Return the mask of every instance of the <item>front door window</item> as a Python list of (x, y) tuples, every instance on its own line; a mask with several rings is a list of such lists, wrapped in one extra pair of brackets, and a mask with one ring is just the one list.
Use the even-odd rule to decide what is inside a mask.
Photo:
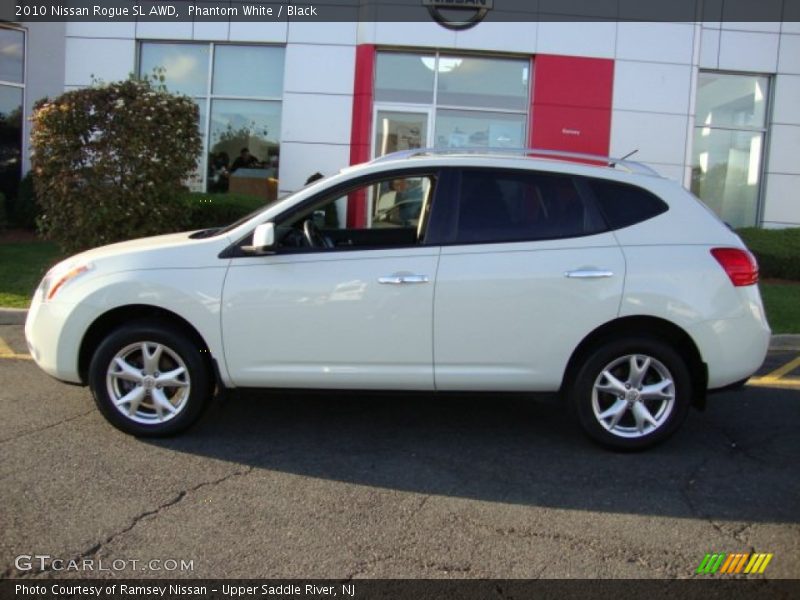
[[(435, 179), (430, 175), (408, 174), (393, 174), (328, 196), (290, 216), (278, 224), (279, 247), (286, 249), (346, 250), (364, 248), (378, 248), (417, 245), (423, 238), (426, 216), (431, 203)], [(367, 201), (376, 207), (374, 215), (367, 227), (347, 227), (345, 216), (346, 207), (355, 200), (359, 202)]]

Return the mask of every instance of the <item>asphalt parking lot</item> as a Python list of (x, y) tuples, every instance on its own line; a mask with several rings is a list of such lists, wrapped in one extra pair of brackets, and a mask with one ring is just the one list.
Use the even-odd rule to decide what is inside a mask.
[[(706, 552), (768, 552), (774, 555), (762, 578), (800, 578), (800, 362), (797, 351), (771, 354), (761, 380), (739, 392), (714, 395), (704, 413), (693, 411), (683, 429), (668, 443), (646, 453), (627, 455), (607, 452), (586, 441), (557, 402), (531, 402), (518, 397), (471, 397), (249, 394), (216, 402), (198, 426), (179, 438), (153, 441), (136, 440), (111, 428), (97, 412), (87, 390), (52, 381), (26, 356), (21, 326), (0, 326), (0, 532), (0, 569), (3, 577), (314, 577), (344, 579), (355, 577), (555, 577), (692, 577)], [(58, 571), (51, 559), (93, 561), (94, 571)], [(167, 571), (170, 561), (191, 561), (191, 569)], [(20, 555), (50, 555), (29, 568)]]

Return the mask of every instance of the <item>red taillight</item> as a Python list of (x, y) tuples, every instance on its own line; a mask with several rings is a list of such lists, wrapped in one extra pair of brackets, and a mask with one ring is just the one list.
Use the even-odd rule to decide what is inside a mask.
[(757, 284), (759, 277), (759, 272), (757, 263), (754, 256), (747, 250), (736, 248), (712, 248), (711, 253), (723, 268), (729, 277), (734, 286), (747, 286)]

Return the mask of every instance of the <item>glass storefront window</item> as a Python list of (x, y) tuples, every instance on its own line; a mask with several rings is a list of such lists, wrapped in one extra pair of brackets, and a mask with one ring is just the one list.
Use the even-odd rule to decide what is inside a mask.
[(282, 48), (259, 46), (219, 45), (215, 47), (213, 93), (216, 95), (273, 97), (278, 98), (282, 97), (284, 68), (284, 53)]
[(692, 172), (691, 190), (725, 221), (734, 227), (752, 226), (758, 222), (759, 196), (761, 183), (769, 81), (767, 77), (703, 72), (698, 77), (697, 111), (693, 141)]
[(526, 119), (524, 115), (497, 113), (491, 113), (480, 111), (464, 111), (441, 109), (436, 113), (435, 146), (442, 148), (477, 147), (506, 148), (519, 148), (524, 146), (525, 123)]
[(205, 44), (142, 43), (139, 72), (141, 76), (148, 76), (153, 74), (154, 69), (164, 69), (165, 85), (170, 92), (185, 94), (189, 96), (203, 96), (207, 95), (208, 79), (208, 68), (209, 46)]
[(22, 162), (23, 100), (24, 96), (24, 60), (25, 32), (0, 26), (0, 192), (8, 201), (16, 196), (21, 176)]
[(0, 190), (7, 199), (16, 195), (21, 174), (21, 151), (22, 129), (23, 122), (22, 117), (22, 110), (23, 92), (22, 88), (0, 85)]
[[(276, 196), (280, 146), (281, 97), (283, 92), (284, 48), (271, 46), (232, 44), (189, 44), (162, 42), (143, 42), (140, 51), (139, 72), (141, 76), (150, 75), (154, 68), (164, 68), (166, 89), (191, 96), (199, 108), (199, 126), (205, 150), (198, 162), (198, 172), (187, 182), (194, 191), (235, 192), (263, 196), (266, 201)], [(237, 175), (233, 175), (242, 165), (247, 167)]]
[[(460, 58), (440, 57), (437, 100), (438, 105), (484, 108), (506, 109), (523, 111), (527, 109), (529, 84), (528, 77), (529, 67), (527, 61), (488, 58), (466, 57)], [(449, 64), (452, 68), (443, 68), (444, 64)]]
[(436, 57), (431, 55), (392, 53), (378, 53), (375, 78), (375, 99), (379, 102), (423, 103), (428, 104), (433, 102), (434, 83), (434, 73)]
[(692, 187), (692, 191), (725, 221), (734, 227), (752, 226), (757, 222), (758, 197), (762, 161), (763, 133), (757, 132), (715, 129), (704, 134), (703, 128), (695, 128)]
[(221, 173), (209, 173), (209, 191), (237, 191), (246, 192), (250, 184), (239, 179), (264, 179), (264, 185), (268, 185), (268, 179), (277, 179), (279, 164), (280, 115), (280, 103), (240, 100), (214, 100), (212, 104), (209, 151), (211, 168), (221, 168), (226, 165), (227, 178)]
[(12, 29), (0, 28), (0, 81), (19, 83), (23, 83), (24, 71), (24, 32)]
[(757, 77), (712, 73), (699, 73), (696, 118), (697, 125), (716, 127), (748, 127), (763, 128), (766, 112), (768, 79), (764, 77)]
[(398, 150), (419, 147), (496, 147), (521, 148), (526, 146), (530, 80), (530, 62), (528, 58), (520, 59), (469, 55), (417, 54), (386, 51), (377, 54), (375, 82), (375, 132), (373, 154), (378, 156)]

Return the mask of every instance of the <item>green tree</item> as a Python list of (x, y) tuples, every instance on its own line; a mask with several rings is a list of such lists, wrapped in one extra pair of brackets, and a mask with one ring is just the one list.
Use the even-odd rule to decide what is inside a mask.
[(31, 148), (36, 190), (42, 211), (38, 224), (43, 235), (56, 241), (64, 250), (73, 251), (132, 238), (180, 230), (185, 220), (183, 203), (173, 201), (184, 188), (183, 183), (196, 168), (202, 145), (198, 127), (198, 111), (194, 102), (186, 96), (169, 94), (160, 83), (158, 73), (154, 77), (102, 84), (66, 93), (53, 100), (44, 100), (38, 104), (32, 116)]

